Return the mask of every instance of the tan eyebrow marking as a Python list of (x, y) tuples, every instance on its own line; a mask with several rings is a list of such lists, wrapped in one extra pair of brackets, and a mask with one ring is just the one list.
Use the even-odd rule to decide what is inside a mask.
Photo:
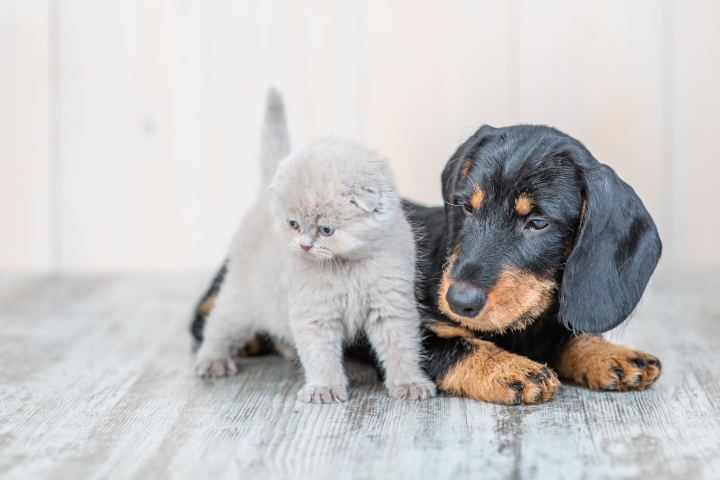
[(521, 215), (527, 215), (531, 211), (533, 207), (533, 203), (527, 195), (523, 194), (515, 200), (515, 208), (517, 212)]
[(465, 164), (464, 164), (460, 173), (460, 178), (458, 184), (459, 186), (463, 183), (466, 178), (472, 163), (472, 159), (468, 159)]
[(484, 194), (483, 190), (480, 189), (479, 186), (475, 185), (474, 190), (469, 202), (473, 209), (477, 209), (480, 205), (483, 199), (485, 194)]

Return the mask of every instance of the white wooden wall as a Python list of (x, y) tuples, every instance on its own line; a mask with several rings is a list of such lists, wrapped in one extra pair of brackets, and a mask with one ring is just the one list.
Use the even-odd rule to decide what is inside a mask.
[(403, 195), (428, 204), (440, 203), (439, 173), (454, 149), (481, 124), (543, 123), (553, 125), (582, 140), (600, 161), (610, 164), (638, 191), (658, 223), (665, 246), (663, 269), (720, 267), (720, 211), (717, 200), (720, 175), (720, 0), (421, 0), (405, 1), (371, 0), (0, 0), (0, 270), (43, 272), (143, 270), (155, 271), (210, 268), (220, 261), (238, 221), (257, 193), (259, 130), (267, 86), (274, 83), (285, 95), (293, 144), (297, 146), (320, 134), (335, 133), (359, 138), (393, 159)]

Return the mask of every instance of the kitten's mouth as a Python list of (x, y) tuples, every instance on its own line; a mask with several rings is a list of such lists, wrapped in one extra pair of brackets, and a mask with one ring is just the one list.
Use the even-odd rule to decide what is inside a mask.
[(311, 248), (307, 249), (303, 248), (303, 251), (297, 253), (299, 253), (307, 258), (320, 261), (321, 260), (327, 260), (333, 257), (332, 255), (328, 255), (325, 251), (319, 250), (315, 248)]

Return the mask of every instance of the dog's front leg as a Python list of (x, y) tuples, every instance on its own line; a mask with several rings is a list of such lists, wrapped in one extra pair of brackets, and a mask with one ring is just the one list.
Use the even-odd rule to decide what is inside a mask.
[(464, 338), (455, 336), (451, 338), (434, 337), (426, 340), (428, 372), (441, 389), (453, 395), (473, 398), (477, 400), (507, 405), (529, 405), (547, 402), (554, 397), (560, 386), (559, 380), (547, 366), (504, 350), (487, 341), (468, 336)]
[(560, 376), (567, 378), (596, 391), (622, 391), (643, 390), (652, 384), (659, 376), (662, 368), (659, 359), (649, 354), (607, 342), (596, 336), (581, 335), (568, 341), (560, 350), (554, 364)]

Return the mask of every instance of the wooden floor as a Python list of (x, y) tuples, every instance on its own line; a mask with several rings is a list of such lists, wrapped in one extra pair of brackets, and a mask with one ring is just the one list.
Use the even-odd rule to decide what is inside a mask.
[(720, 274), (655, 278), (639, 313), (616, 341), (658, 355), (665, 372), (652, 389), (639, 393), (596, 393), (567, 384), (552, 403), (531, 407), (504, 407), (456, 398), (438, 398), (421, 402), (390, 400), (371, 368), (350, 362), (351, 398), (344, 404), (324, 406), (299, 404), (294, 399), (302, 380), (295, 365), (277, 356), (242, 360), (240, 375), (229, 379), (203, 380), (193, 377), (188, 322), (192, 306), (208, 280), (207, 276), (72, 278), (0, 278), (0, 478), (62, 479), (103, 478), (273, 479), (292, 478), (332, 479), (595, 478), (720, 478)]

